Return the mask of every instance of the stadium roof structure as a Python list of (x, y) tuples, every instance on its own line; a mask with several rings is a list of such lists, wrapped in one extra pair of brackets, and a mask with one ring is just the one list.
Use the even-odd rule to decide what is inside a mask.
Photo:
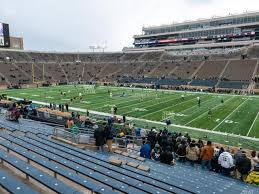
[(259, 11), (248, 11), (250, 12), (246, 12), (239, 14), (230, 14), (226, 16), (213, 16), (210, 18), (203, 18), (195, 20), (189, 21), (179, 22), (175, 22), (171, 24), (157, 25), (156, 27), (155, 25), (151, 26), (143, 27), (143, 30), (155, 29), (163, 27), (170, 27), (183, 25), (188, 24), (200, 23), (204, 22), (219, 21), (217, 20), (233, 19), (239, 17), (246, 17), (253, 16), (257, 16), (259, 15)]

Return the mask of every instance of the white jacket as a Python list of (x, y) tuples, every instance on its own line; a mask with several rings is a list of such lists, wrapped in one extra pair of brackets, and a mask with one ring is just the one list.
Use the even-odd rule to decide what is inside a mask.
[(218, 164), (222, 165), (220, 166), (226, 168), (231, 168), (233, 165), (233, 159), (232, 155), (228, 152), (224, 152), (222, 153), (221, 153), (218, 159)]

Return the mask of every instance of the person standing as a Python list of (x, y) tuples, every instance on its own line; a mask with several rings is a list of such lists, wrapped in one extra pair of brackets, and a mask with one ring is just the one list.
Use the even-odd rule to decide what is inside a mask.
[(195, 163), (196, 162), (197, 162), (199, 158), (200, 152), (200, 151), (196, 144), (195, 140), (192, 140), (192, 141), (186, 149), (186, 157), (190, 162), (193, 167)]
[(117, 112), (117, 106), (115, 105), (113, 109), (114, 109), (114, 113), (116, 116)]
[(209, 169), (207, 170), (211, 170), (211, 161), (213, 157), (214, 151), (214, 147), (212, 146), (212, 142), (210, 141), (208, 141), (206, 146), (203, 147), (201, 151), (201, 159), (202, 167), (204, 170), (206, 166)]
[(221, 167), (222, 174), (228, 176), (230, 176), (231, 169), (234, 165), (233, 162), (233, 158), (231, 154), (227, 151), (224, 151), (224, 152), (220, 154), (218, 159), (218, 163)]
[(241, 156), (237, 158), (235, 163), (236, 167), (236, 168), (241, 175), (241, 180), (245, 180), (247, 176), (251, 169), (252, 165), (251, 166), (251, 161), (250, 159), (246, 157), (246, 152), (244, 151), (242, 151)]
[(70, 111), (69, 110), (68, 107), (68, 103), (65, 104), (66, 112)]
[(105, 132), (103, 127), (99, 127), (98, 125), (94, 125), (93, 128), (95, 129), (94, 133), (94, 137), (96, 141), (96, 146), (98, 146), (100, 152), (103, 152), (104, 151), (105, 137)]
[(106, 123), (102, 124), (104, 125), (105, 133), (106, 143), (108, 147), (108, 152), (112, 152), (111, 153), (113, 152), (112, 147), (113, 136), (112, 133), (110, 125), (109, 127)]

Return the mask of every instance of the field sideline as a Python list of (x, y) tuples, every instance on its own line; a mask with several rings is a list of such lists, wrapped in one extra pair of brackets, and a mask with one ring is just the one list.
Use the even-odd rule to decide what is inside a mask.
[[(118, 108), (117, 114), (154, 121), (159, 121), (163, 122), (167, 118), (171, 119), (173, 124), (198, 128), (215, 131), (231, 133), (239, 135), (259, 138), (259, 96), (245, 96), (213, 94), (188, 92), (171, 91), (143, 89), (137, 89), (99, 86), (95, 89), (90, 86), (79, 85), (75, 86), (70, 85), (68, 86), (60, 86), (44, 88), (33, 88), (13, 90), (2, 90), (0, 93), (4, 93), (9, 96), (23, 98), (45, 102), (50, 102), (58, 104), (62, 104), (69, 103), (71, 107), (75, 107), (107, 113), (111, 113), (112, 106), (116, 105)], [(71, 103), (70, 98), (77, 97), (82, 93), (82, 100), (76, 99)], [(201, 105), (199, 108), (197, 101), (198, 96), (201, 100)], [(209, 108), (212, 112), (211, 119), (208, 115)], [(67, 95), (61, 95), (61, 92), (65, 92)], [(181, 98), (184, 94), (184, 100)], [(110, 94), (112, 92), (112, 98)], [(223, 99), (224, 103), (221, 102)]]

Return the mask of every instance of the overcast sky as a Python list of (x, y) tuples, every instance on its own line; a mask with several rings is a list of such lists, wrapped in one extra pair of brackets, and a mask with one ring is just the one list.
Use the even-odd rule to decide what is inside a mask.
[(10, 28), (10, 32), (12, 36), (20, 36), (24, 38), (24, 45), (26, 50), (65, 51), (89, 51), (89, 45), (103, 44), (107, 40), (107, 51), (119, 51), (125, 46), (132, 46), (133, 40), (132, 36), (135, 34), (141, 34), (143, 26), (166, 24), (174, 22), (180, 22), (186, 20), (194, 20), (200, 18), (207, 18), (213, 16), (223, 16), (232, 13), (241, 13), (247, 10), (252, 11), (259, 10), (259, 0), (0, 0), (0, 22), (8, 23)]

